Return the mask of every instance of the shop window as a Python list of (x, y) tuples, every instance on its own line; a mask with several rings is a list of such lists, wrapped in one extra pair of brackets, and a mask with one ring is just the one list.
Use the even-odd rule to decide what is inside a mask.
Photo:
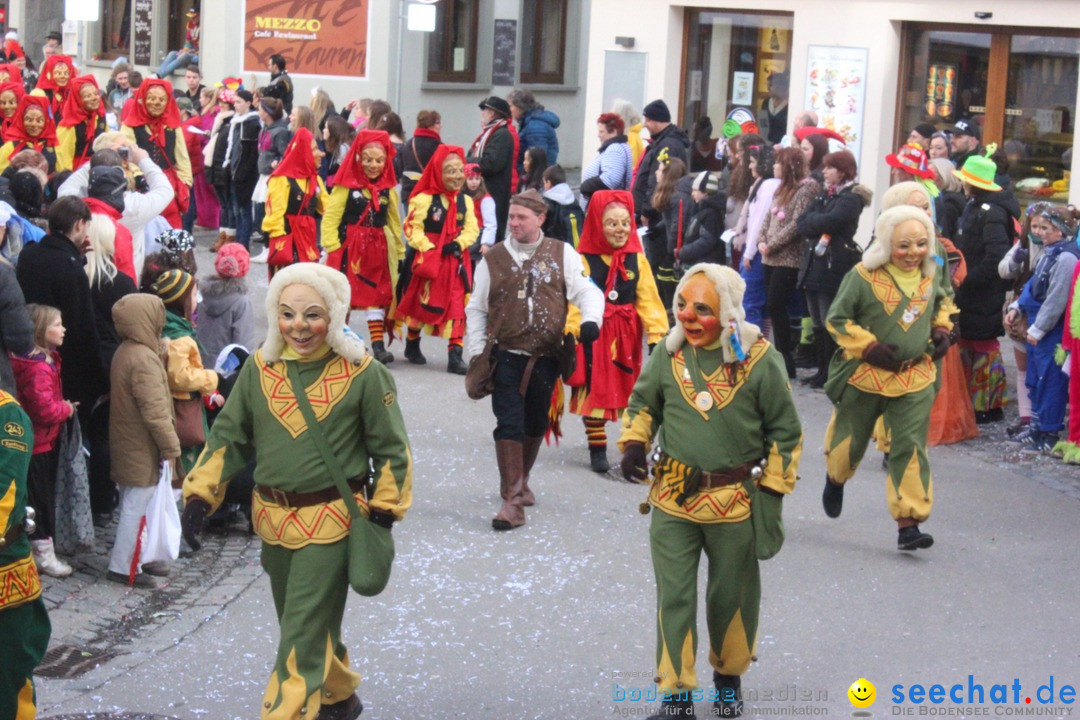
[(899, 148), (915, 125), (926, 121), (946, 132), (958, 119), (970, 120), (981, 129), (983, 146), (994, 142), (1008, 161), (1008, 175), (1023, 207), (1038, 199), (1067, 202), (1076, 109), (1080, 40), (1080, 32), (1051, 29), (1027, 30), (1027, 34), (1013, 33), (1006, 28), (978, 28), (914, 24), (905, 26), (903, 43), (906, 50), (902, 67), (902, 88), (895, 142)]
[(476, 82), (476, 54), (479, 0), (445, 0), (437, 4), (436, 30), (428, 35), (428, 82)]
[(122, 56), (130, 57), (131, 49), (130, 26), (132, 0), (102, 0), (100, 20), (101, 34), (100, 57), (111, 59)]
[(700, 117), (709, 116), (716, 137), (725, 119), (738, 108), (743, 110), (735, 115), (738, 123), (755, 122), (771, 142), (778, 142), (786, 132), (788, 123), (787, 92), (791, 62), (792, 30), (792, 14), (770, 13), (736, 13), (687, 9), (687, 38), (679, 122), (684, 127), (691, 127)]
[(522, 84), (560, 84), (564, 82), (566, 25), (567, 21), (567, 0), (525, 0), (522, 5), (521, 19), (522, 37), (520, 80)]

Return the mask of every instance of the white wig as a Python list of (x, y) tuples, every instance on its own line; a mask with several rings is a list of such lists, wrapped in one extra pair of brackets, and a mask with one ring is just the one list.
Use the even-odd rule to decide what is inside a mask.
[(927, 199), (928, 203), (932, 203), (933, 199), (924, 185), (914, 181), (904, 181), (893, 185), (888, 188), (882, 196), (882, 211), (895, 207), (909, 204), (910, 195), (915, 192), (923, 194)]
[(923, 224), (928, 234), (930, 252), (924, 260), (922, 270), (925, 275), (933, 275), (937, 267), (933, 250), (935, 243), (935, 231), (931, 219), (919, 208), (907, 205), (899, 205), (886, 210), (878, 217), (875, 228), (874, 241), (863, 254), (862, 264), (869, 269), (876, 269), (884, 266), (891, 260), (893, 235), (898, 225), (910, 220), (916, 220)]
[(312, 288), (321, 296), (327, 307), (330, 318), (327, 342), (336, 353), (351, 362), (360, 362), (367, 353), (364, 342), (346, 326), (346, 320), (351, 298), (351, 292), (348, 280), (341, 272), (317, 263), (303, 262), (284, 267), (276, 273), (270, 283), (266, 298), (266, 313), (269, 320), (267, 338), (262, 348), (264, 358), (268, 363), (280, 360), (285, 343), (276, 321), (281, 294), (286, 287), (295, 284), (307, 285)]
[[(739, 341), (744, 351), (748, 351), (750, 346), (762, 336), (759, 326), (745, 322), (745, 311), (742, 303), (746, 286), (744, 281), (737, 272), (726, 266), (708, 263), (698, 263), (688, 269), (676, 287), (673, 311), (677, 318), (678, 308), (678, 297), (685, 286), (694, 275), (703, 274), (713, 283), (720, 300), (719, 319), (723, 327), (721, 335), (721, 345), (724, 363), (734, 363), (738, 361), (731, 344), (732, 322), (739, 329)], [(675, 325), (665, 340), (667, 351), (672, 355), (681, 348), (685, 340), (685, 331), (677, 319)]]

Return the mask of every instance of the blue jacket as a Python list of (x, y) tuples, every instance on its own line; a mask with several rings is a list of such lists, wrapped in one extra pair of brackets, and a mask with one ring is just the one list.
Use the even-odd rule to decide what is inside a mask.
[(523, 115), (519, 121), (519, 133), (520, 143), (518, 161), (519, 174), (522, 174), (524, 154), (531, 147), (539, 147), (545, 150), (549, 166), (557, 163), (559, 146), (555, 130), (559, 127), (560, 121), (557, 115), (540, 107)]

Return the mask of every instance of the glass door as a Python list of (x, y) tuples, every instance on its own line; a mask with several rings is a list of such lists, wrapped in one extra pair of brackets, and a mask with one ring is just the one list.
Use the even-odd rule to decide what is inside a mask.
[(1011, 39), (1003, 133), (1003, 148), (1009, 160), (1009, 173), (1022, 206), (1037, 200), (1067, 203), (1076, 112), (1078, 73), (1080, 66), (1080, 38), (1037, 35), (1013, 35)]

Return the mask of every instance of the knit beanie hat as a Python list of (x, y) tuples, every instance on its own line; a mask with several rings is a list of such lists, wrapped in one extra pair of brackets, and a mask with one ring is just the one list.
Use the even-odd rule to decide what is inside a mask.
[(150, 288), (163, 302), (167, 306), (184, 296), (195, 282), (193, 276), (185, 271), (177, 269), (172, 269), (162, 273)]
[(719, 189), (719, 177), (714, 173), (704, 171), (697, 176), (693, 183), (692, 189), (698, 191), (702, 192), (708, 195), (714, 195)]
[(667, 105), (662, 99), (657, 99), (646, 105), (642, 113), (643, 116), (647, 119), (659, 122), (671, 122), (671, 115)]
[(241, 244), (237, 242), (230, 242), (222, 246), (215, 257), (214, 268), (218, 275), (224, 278), (239, 278), (247, 275), (250, 265), (250, 256), (248, 250)]
[(928, 139), (932, 137), (937, 130), (934, 125), (927, 123), (920, 123), (912, 129), (921, 136)]

